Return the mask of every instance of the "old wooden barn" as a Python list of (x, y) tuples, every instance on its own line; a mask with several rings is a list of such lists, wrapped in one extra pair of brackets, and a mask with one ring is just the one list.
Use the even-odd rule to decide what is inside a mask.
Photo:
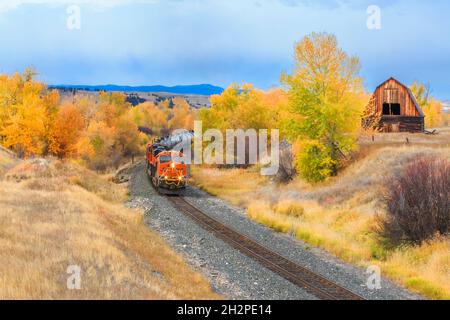
[(372, 97), (365, 113), (365, 117), (363, 120), (363, 126), (368, 127), (377, 127), (380, 131), (387, 132), (422, 132), (425, 130), (424, 125), (424, 115), (413, 94), (409, 88), (392, 77), (377, 87)]

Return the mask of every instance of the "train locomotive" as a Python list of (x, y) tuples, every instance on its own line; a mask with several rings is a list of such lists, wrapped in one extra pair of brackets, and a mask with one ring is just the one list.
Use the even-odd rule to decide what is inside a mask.
[(185, 162), (182, 152), (176, 151), (173, 150), (171, 140), (167, 138), (163, 139), (160, 138), (153, 141), (153, 143), (147, 145), (146, 155), (147, 167), (147, 173), (153, 185), (159, 192), (166, 193), (178, 193), (186, 188), (188, 181), (188, 166)]

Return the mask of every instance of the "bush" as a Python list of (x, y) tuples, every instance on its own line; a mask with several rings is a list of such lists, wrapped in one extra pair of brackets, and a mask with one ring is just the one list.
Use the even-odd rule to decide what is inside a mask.
[(408, 241), (406, 242), (420, 243), (437, 235), (446, 235), (450, 230), (450, 163), (447, 159), (427, 158), (423, 158), (415, 161), (411, 163), (396, 177), (389, 179), (386, 184), (384, 197), (386, 202), (387, 210), (387, 217), (384, 222), (384, 229), (385, 235), (391, 240), (397, 242)]
[(330, 155), (330, 151), (324, 146), (320, 144), (316, 143), (310, 143), (303, 147), (302, 151), (297, 155), (296, 164), (298, 170), (301, 176), (309, 182), (316, 183), (324, 180), (328, 177), (335, 173), (337, 161), (333, 159)]

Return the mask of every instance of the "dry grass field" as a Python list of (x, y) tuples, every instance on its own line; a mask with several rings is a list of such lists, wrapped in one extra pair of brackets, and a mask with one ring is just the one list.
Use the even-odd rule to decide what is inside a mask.
[(8, 150), (0, 146), (0, 176), (4, 174), (7, 171), (16, 164), (16, 160), (13, 154)]
[(450, 299), (450, 238), (446, 237), (437, 238), (419, 246), (405, 245), (398, 247), (386, 246), (378, 234), (380, 218), (385, 214), (380, 198), (381, 187), (385, 178), (401, 169), (405, 164), (419, 157), (436, 155), (450, 158), (450, 129), (444, 129), (434, 136), (401, 134), (376, 135), (373, 143), (371, 137), (362, 137), (360, 143), (360, 151), (356, 158), (339, 176), (317, 185), (310, 185), (297, 178), (288, 185), (278, 185), (260, 177), (256, 168), (245, 170), (222, 170), (207, 168), (193, 170), (194, 182), (203, 189), (221, 197), (235, 205), (244, 207), (251, 218), (280, 232), (288, 233), (297, 238), (313, 245), (324, 249), (344, 260), (360, 266), (379, 265), (382, 269), (384, 275), (403, 285), (432, 299)]
[[(143, 223), (143, 213), (125, 208), (122, 203), (127, 198), (126, 189), (74, 164), (52, 160), (31, 160), (18, 163), (11, 170), (10, 163), (18, 160), (7, 159), (7, 153), (2, 153), (0, 167), (6, 168), (0, 181), (0, 266), (0, 299), (213, 299), (218, 298), (201, 275), (191, 270), (178, 254), (173, 252), (161, 238), (149, 230)], [(81, 267), (81, 290), (71, 290), (67, 289), (67, 269), (71, 264)]]

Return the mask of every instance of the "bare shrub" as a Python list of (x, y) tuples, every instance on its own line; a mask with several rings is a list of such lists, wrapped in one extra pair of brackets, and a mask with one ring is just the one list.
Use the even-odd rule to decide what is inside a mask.
[(437, 235), (446, 235), (450, 230), (450, 163), (447, 159), (431, 158), (422, 158), (411, 163), (397, 176), (389, 179), (385, 186), (384, 197), (387, 208), (387, 217), (384, 223), (383, 227), (385, 235), (392, 241), (397, 242), (406, 242), (420, 243)]

